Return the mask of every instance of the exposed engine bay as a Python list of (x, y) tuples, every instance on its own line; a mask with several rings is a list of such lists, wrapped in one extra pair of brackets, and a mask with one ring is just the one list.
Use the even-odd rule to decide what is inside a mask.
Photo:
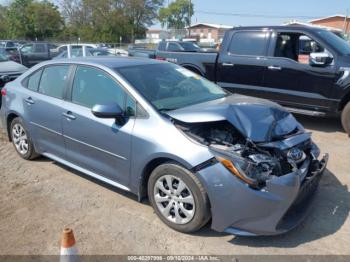
[[(255, 143), (242, 135), (232, 124), (227, 121), (218, 121), (220, 122), (196, 123), (190, 123), (176, 122), (176, 126), (182, 130), (188, 137), (202, 144), (207, 146), (213, 151), (215, 155), (221, 155), (233, 160), (235, 166), (239, 168), (241, 173), (243, 173), (248, 177), (257, 181), (257, 184), (263, 184), (269, 179), (275, 176), (282, 176), (298, 170), (305, 164), (309, 165), (312, 158), (312, 152), (319, 148), (313, 148), (314, 145), (310, 139), (303, 142), (292, 148), (281, 148), (277, 146), (279, 144), (263, 143)], [(291, 136), (296, 135), (291, 133)], [(318, 154), (319, 152), (314, 153)]]

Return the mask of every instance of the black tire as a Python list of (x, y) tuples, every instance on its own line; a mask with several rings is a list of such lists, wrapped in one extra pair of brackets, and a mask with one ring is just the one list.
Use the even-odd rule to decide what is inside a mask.
[(350, 136), (350, 102), (348, 102), (346, 106), (344, 108), (342, 112), (341, 119), (344, 130), (346, 131), (349, 136)]
[[(148, 184), (148, 194), (150, 202), (156, 213), (161, 220), (167, 225), (173, 229), (180, 232), (185, 233), (191, 233), (197, 231), (205, 225), (209, 220), (211, 216), (210, 213), (210, 207), (208, 197), (202, 185), (196, 176), (189, 171), (185, 168), (175, 163), (167, 163), (159, 166), (153, 171), (149, 179)], [(194, 214), (191, 220), (185, 224), (178, 224), (168, 220), (167, 218), (163, 216), (159, 209), (155, 200), (155, 196), (154, 192), (155, 188), (155, 183), (160, 179), (167, 175), (181, 179), (186, 185), (190, 190), (194, 200), (195, 208)]]
[[(12, 142), (16, 151), (23, 159), (30, 160), (37, 158), (40, 155), (36, 153), (36, 152), (29, 133), (24, 124), (21, 118), (18, 117), (13, 119), (10, 125), (10, 134)], [(21, 153), (17, 147), (16, 146), (14, 139), (14, 128), (17, 124), (18, 127), (18, 125), (22, 127), (26, 135), (27, 139), (26, 139), (28, 147), (28, 150), (25, 152), (27, 153)]]

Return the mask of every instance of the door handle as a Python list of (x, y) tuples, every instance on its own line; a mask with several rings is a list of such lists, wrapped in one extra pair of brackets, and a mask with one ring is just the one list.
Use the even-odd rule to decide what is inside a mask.
[(62, 114), (63, 116), (70, 120), (74, 120), (77, 118), (71, 113), (73, 112), (69, 111), (67, 112)]
[(29, 97), (26, 99), (25, 100), (26, 103), (31, 105), (36, 103), (34, 101), (32, 98), (33, 97)]
[(233, 63), (222, 63), (222, 66), (231, 67), (235, 66), (234, 65)]
[(276, 66), (269, 66), (268, 69), (270, 70), (277, 71), (281, 71), (282, 69), (282, 67)]

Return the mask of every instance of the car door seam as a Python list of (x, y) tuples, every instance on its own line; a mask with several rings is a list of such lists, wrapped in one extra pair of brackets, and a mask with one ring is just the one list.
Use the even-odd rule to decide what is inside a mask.
[(89, 144), (73, 138), (66, 135), (62, 135), (66, 138), (76, 142), (87, 146), (100, 151), (113, 156), (119, 158), (123, 160), (127, 160), (128, 159), (124, 157), (113, 153), (100, 148)]

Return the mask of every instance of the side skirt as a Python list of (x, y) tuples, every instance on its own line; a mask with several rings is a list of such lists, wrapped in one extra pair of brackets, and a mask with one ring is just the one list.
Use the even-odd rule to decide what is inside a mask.
[(111, 180), (104, 177), (95, 173), (80, 167), (67, 161), (57, 157), (49, 153), (43, 153), (41, 154), (57, 162), (69, 167), (87, 175), (96, 179), (104, 182), (108, 184), (116, 187), (126, 191), (130, 192), (130, 189), (127, 187), (123, 185)]

